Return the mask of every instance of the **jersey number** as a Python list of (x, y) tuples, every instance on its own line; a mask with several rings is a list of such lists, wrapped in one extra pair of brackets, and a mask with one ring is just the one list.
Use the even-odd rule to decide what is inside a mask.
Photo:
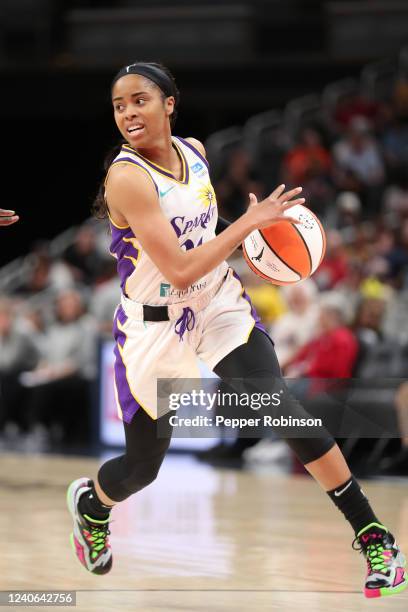
[(185, 247), (185, 250), (189, 250), (192, 249), (201, 245), (203, 240), (203, 237), (201, 237), (196, 246), (191, 239), (187, 239), (181, 246), (181, 248)]

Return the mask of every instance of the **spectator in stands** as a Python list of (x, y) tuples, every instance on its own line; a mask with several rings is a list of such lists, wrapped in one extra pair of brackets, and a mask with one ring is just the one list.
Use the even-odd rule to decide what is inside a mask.
[(408, 218), (399, 228), (396, 232), (389, 230), (384, 230), (380, 232), (374, 245), (372, 257), (370, 264), (369, 270), (371, 270), (377, 265), (379, 271), (378, 276), (396, 288), (401, 288), (405, 283), (408, 272)]
[(406, 171), (408, 167), (408, 111), (406, 116), (393, 115), (391, 123), (385, 130), (382, 140), (385, 158), (388, 166), (391, 179), (402, 172)]
[(408, 116), (408, 75), (406, 71), (400, 73), (395, 83), (393, 94), (393, 102), (396, 115), (407, 120)]
[(362, 299), (358, 305), (353, 326), (354, 333), (360, 344), (368, 347), (381, 342), (384, 336), (382, 326), (386, 305), (385, 299), (368, 297)]
[(26, 330), (34, 344), (35, 344), (40, 355), (44, 355), (46, 351), (46, 337), (47, 327), (51, 322), (47, 317), (46, 309), (40, 299), (36, 305), (32, 300), (19, 305), (20, 324), (20, 328)]
[(405, 344), (408, 344), (408, 286), (402, 291), (396, 292), (387, 303), (384, 318), (383, 327), (386, 337)]
[(375, 125), (381, 114), (381, 108), (378, 102), (370, 100), (363, 95), (347, 93), (341, 96), (334, 113), (334, 118), (336, 129), (340, 132), (346, 131), (350, 126), (356, 117), (363, 117), (372, 124)]
[(358, 228), (361, 218), (361, 201), (358, 195), (352, 192), (347, 191), (345, 192), (340, 192), (337, 197), (334, 205), (328, 208), (325, 220), (325, 226), (335, 229), (343, 230), (343, 236), (346, 232), (349, 241), (353, 239)]
[(110, 339), (112, 332), (113, 317), (116, 308), (120, 301), (121, 292), (119, 280), (116, 269), (116, 261), (112, 257), (112, 261), (108, 261), (105, 266), (104, 281), (96, 286), (92, 294), (90, 305), (90, 312), (95, 318), (100, 332), (104, 334), (108, 334)]
[(307, 279), (300, 284), (291, 286), (284, 287), (282, 292), (287, 304), (288, 311), (278, 318), (272, 327), (270, 331), (275, 343), (275, 348), (280, 364), (283, 370), (286, 365), (294, 356), (302, 346), (312, 339), (316, 332), (319, 310), (317, 303), (318, 290), (313, 280)]
[[(373, 245), (377, 239), (378, 233), (377, 223), (373, 220), (362, 222), (355, 227), (355, 232), (351, 242), (347, 244), (347, 252), (348, 258), (354, 262), (358, 262), (358, 264), (364, 265), (372, 256)], [(344, 234), (342, 231), (342, 237)]]
[(347, 274), (344, 279), (336, 284), (336, 293), (344, 299), (344, 303), (347, 303), (350, 310), (350, 314), (356, 312), (356, 311), (361, 300), (361, 290), (364, 277), (364, 269), (362, 263), (356, 259), (348, 261), (348, 267)]
[(34, 246), (30, 255), (31, 263), (31, 268), (26, 279), (22, 283), (19, 287), (16, 293), (23, 298), (29, 298), (36, 295), (41, 292), (48, 291), (53, 294), (59, 291), (72, 286), (73, 282), (72, 276), (69, 270), (65, 264), (59, 261), (54, 261), (49, 252), (49, 245), (45, 242), (37, 242)]
[(320, 301), (319, 316), (317, 335), (299, 350), (289, 362), (284, 372), (286, 377), (298, 379), (291, 384), (292, 392), (301, 399), (309, 413), (321, 418), (335, 436), (340, 434), (344, 423), (344, 404), (347, 400), (349, 391), (349, 384), (343, 380), (353, 378), (357, 363), (359, 348), (358, 342), (353, 332), (347, 325), (349, 314), (347, 308), (347, 300), (336, 291), (323, 294)]
[(343, 241), (342, 235), (337, 230), (330, 230), (327, 234), (327, 241), (326, 254), (320, 266), (314, 275), (314, 279), (320, 290), (324, 291), (332, 289), (347, 277), (349, 265), (346, 252)]
[(384, 164), (379, 147), (371, 132), (371, 126), (364, 117), (355, 117), (351, 122), (347, 135), (334, 145), (333, 153), (336, 164), (336, 181), (339, 189), (354, 191), (358, 192), (366, 209), (366, 214), (371, 215), (379, 209), (382, 190), (385, 178), (385, 171)]
[(329, 294), (322, 302), (319, 313), (318, 330), (317, 337), (306, 343), (289, 361), (285, 370), (285, 374), (290, 377), (297, 377), (301, 376), (313, 378), (348, 378), (352, 376), (358, 352), (358, 343), (353, 333), (346, 325), (342, 301), (337, 296)]
[(13, 421), (21, 425), (22, 421), (21, 409), (24, 402), (24, 390), (19, 381), (19, 376), (22, 371), (33, 369), (37, 365), (39, 358), (39, 353), (34, 343), (26, 331), (21, 330), (17, 324), (14, 304), (11, 299), (1, 296), (0, 301), (0, 431), (8, 420)]
[(389, 259), (391, 264), (391, 268), (395, 274), (399, 276), (400, 282), (397, 284), (398, 288), (408, 288), (408, 218), (406, 218), (400, 226), (397, 234), (396, 245), (395, 249), (389, 254)]
[(322, 213), (334, 195), (331, 176), (332, 166), (331, 156), (329, 152), (323, 144), (322, 138), (318, 130), (312, 126), (308, 126), (303, 128), (300, 135), (298, 144), (287, 153), (283, 161), (282, 168), (282, 177), (284, 183), (290, 185), (301, 184), (309, 207), (314, 211)]
[(370, 257), (366, 264), (365, 272), (367, 277), (376, 277), (379, 279), (384, 279), (390, 277), (390, 264), (388, 257), (395, 245), (395, 237), (393, 231), (388, 229), (378, 230), (378, 231), (374, 241), (373, 240), (370, 246), (371, 248)]
[(309, 178), (316, 176), (326, 176), (330, 174), (332, 162), (330, 153), (323, 145), (321, 136), (317, 129), (311, 126), (303, 128), (300, 134), (298, 144), (293, 147), (286, 155), (283, 161), (283, 166), (282, 171), (285, 184), (299, 184), (303, 185)]
[(260, 181), (252, 167), (249, 156), (245, 150), (241, 147), (235, 149), (231, 154), (229, 159), (226, 173), (223, 179), (217, 183), (215, 190), (217, 195), (217, 199), (220, 216), (232, 221), (236, 219), (246, 211), (248, 204), (248, 193), (254, 193), (260, 199), (263, 195), (265, 191), (264, 185)]
[(22, 377), (24, 384), (31, 388), (27, 411), (28, 426), (32, 426), (39, 421), (45, 425), (58, 424), (63, 428), (63, 441), (68, 444), (82, 443), (87, 441), (89, 433), (90, 399), (90, 381), (96, 376), (96, 331), (94, 322), (86, 313), (81, 295), (75, 290), (68, 290), (60, 293), (57, 298), (55, 307), (56, 321), (46, 332), (46, 352), (41, 362), (35, 370)]
[(405, 166), (401, 166), (394, 171), (392, 184), (385, 189), (383, 200), (383, 209), (385, 213), (390, 212), (400, 216), (408, 216), (408, 161)]
[(93, 285), (103, 273), (106, 260), (98, 250), (95, 230), (93, 226), (87, 222), (78, 229), (73, 243), (65, 251), (63, 255), (63, 259), (69, 267), (76, 282), (80, 282), (86, 285)]

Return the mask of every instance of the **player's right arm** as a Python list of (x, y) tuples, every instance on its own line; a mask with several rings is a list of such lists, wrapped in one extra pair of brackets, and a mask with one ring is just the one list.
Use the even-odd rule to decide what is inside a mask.
[(0, 209), (0, 226), (6, 226), (11, 225), (18, 221), (19, 217), (16, 215), (14, 211)]
[(106, 196), (111, 216), (119, 225), (128, 224), (142, 247), (167, 280), (177, 289), (185, 289), (200, 278), (206, 275), (228, 257), (254, 229), (265, 227), (277, 221), (299, 222), (289, 217), (283, 216), (284, 211), (298, 203), (303, 203), (304, 199), (293, 199), (300, 193), (301, 187), (284, 193), (284, 185), (279, 186), (268, 198), (259, 203), (254, 195), (250, 193), (250, 204), (246, 213), (234, 222), (215, 238), (189, 251), (184, 251), (180, 246), (174, 229), (161, 210), (156, 190), (150, 178), (144, 173), (133, 166), (117, 164), (110, 170), (106, 186)]

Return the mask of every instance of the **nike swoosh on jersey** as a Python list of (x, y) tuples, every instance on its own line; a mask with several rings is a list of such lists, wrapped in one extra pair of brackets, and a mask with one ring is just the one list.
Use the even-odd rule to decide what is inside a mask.
[(167, 194), (173, 189), (174, 189), (174, 186), (171, 186), (170, 188), (165, 191), (159, 191), (159, 193), (160, 197), (164, 197)]

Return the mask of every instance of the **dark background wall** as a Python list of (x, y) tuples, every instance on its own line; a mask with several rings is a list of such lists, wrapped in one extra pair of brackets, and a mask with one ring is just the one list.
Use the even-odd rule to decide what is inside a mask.
[[(284, 105), (290, 98), (319, 90), (330, 81), (357, 74), (366, 61), (394, 53), (408, 33), (394, 24), (408, 23), (405, 2), (352, 1), (336, 2), (286, 0), (195, 2), (155, 0), (148, 2), (77, 2), (40, 0), (2, 0), (0, 12), (0, 73), (1, 77), (0, 126), (4, 152), (1, 207), (15, 209), (22, 216), (19, 224), (0, 233), (0, 265), (25, 252), (35, 239), (52, 237), (67, 227), (86, 219), (101, 177), (104, 154), (117, 139), (109, 105), (109, 85), (111, 77), (121, 65), (139, 59), (164, 62), (173, 70), (183, 95), (176, 132), (183, 136), (193, 135), (203, 140), (216, 129), (244, 122), (251, 114)], [(353, 31), (352, 46), (346, 40), (351, 27)]]

